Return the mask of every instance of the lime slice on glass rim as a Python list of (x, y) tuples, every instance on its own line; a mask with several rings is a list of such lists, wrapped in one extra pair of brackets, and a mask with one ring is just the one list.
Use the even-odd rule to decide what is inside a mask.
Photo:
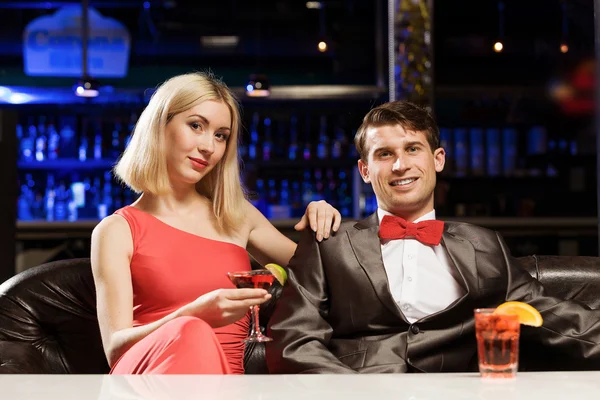
[(287, 274), (284, 268), (277, 264), (273, 263), (270, 263), (265, 265), (265, 269), (269, 270), (274, 276), (277, 280), (282, 286), (284, 285), (287, 279)]

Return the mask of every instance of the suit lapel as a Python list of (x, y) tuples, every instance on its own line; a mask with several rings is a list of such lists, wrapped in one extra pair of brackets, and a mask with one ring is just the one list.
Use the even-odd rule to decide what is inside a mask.
[(475, 252), (473, 245), (466, 239), (452, 233), (452, 224), (446, 223), (445, 230), (442, 237), (442, 244), (448, 255), (449, 260), (458, 271), (463, 281), (461, 283), (466, 292), (465, 296), (476, 292), (478, 289), (477, 270)]
[(398, 308), (392, 296), (389, 285), (382, 258), (380, 241), (378, 233), (379, 227), (379, 221), (376, 212), (369, 217), (355, 224), (354, 230), (348, 230), (348, 235), (351, 246), (358, 261), (370, 280), (377, 295), (382, 303), (395, 315), (405, 321), (407, 321)]

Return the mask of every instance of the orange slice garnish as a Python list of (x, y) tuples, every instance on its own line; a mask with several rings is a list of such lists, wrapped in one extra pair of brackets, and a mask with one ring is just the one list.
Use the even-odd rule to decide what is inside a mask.
[(520, 323), (527, 326), (538, 327), (542, 326), (543, 319), (539, 311), (529, 304), (517, 301), (509, 301), (502, 304), (498, 306), (494, 312), (494, 314), (508, 314), (517, 315)]

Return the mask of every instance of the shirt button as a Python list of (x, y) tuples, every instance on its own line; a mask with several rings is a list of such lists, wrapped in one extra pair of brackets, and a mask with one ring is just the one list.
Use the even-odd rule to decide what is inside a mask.
[(412, 277), (408, 276), (410, 277), (407, 277), (407, 279), (410, 283), (412, 281)]
[(413, 254), (409, 254), (408, 257), (408, 259), (413, 259), (414, 258)]
[(418, 334), (420, 331), (419, 327), (416, 325), (412, 325), (410, 329), (413, 334)]

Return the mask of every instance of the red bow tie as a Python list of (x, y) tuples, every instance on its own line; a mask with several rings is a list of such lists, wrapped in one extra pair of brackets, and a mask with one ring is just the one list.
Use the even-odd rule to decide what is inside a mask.
[(413, 237), (422, 243), (428, 245), (439, 245), (442, 236), (444, 225), (444, 221), (434, 220), (428, 220), (415, 223), (409, 222), (402, 218), (394, 216), (387, 215), (383, 217), (380, 225), (379, 236), (382, 239), (394, 240), (395, 239), (402, 239), (408, 237)]

